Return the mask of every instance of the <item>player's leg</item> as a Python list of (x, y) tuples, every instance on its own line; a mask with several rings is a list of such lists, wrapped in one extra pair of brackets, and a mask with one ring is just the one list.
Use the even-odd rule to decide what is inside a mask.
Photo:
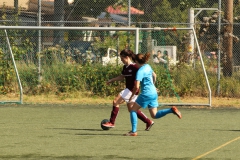
[(130, 118), (132, 127), (131, 131), (123, 135), (126, 136), (137, 136), (137, 122), (138, 124), (137, 111), (142, 107), (135, 102), (132, 107), (130, 113)]
[(152, 99), (149, 103), (148, 106), (150, 114), (152, 118), (157, 119), (162, 117), (170, 113), (172, 113), (176, 114), (176, 110), (178, 114), (179, 113), (180, 113), (177, 109), (176, 107), (169, 108), (160, 110), (157, 110), (158, 104), (159, 106), (158, 101), (158, 95), (156, 94), (154, 95), (152, 95)]
[[(146, 124), (146, 129), (144, 130), (149, 131), (152, 126), (153, 126), (154, 122), (155, 121), (150, 120), (140, 109), (138, 110), (137, 111), (137, 117)], [(135, 102), (129, 102), (131, 103), (127, 103), (127, 106), (130, 113), (132, 107), (134, 103)]]
[(119, 105), (123, 103), (124, 101), (124, 99), (120, 96), (122, 95), (118, 94), (113, 101), (113, 105), (110, 117), (110, 121), (104, 124), (103, 125), (103, 126), (112, 128), (115, 127), (115, 121), (117, 117), (119, 110)]
[(172, 113), (176, 115), (181, 119), (182, 115), (181, 117), (181, 114), (175, 106), (174, 107), (160, 110), (157, 110), (157, 107), (153, 107), (149, 108), (149, 111), (152, 118), (157, 119), (162, 117), (170, 113)]
[(137, 122), (138, 124), (137, 111), (141, 108), (146, 108), (148, 105), (150, 101), (151, 100), (146, 99), (143, 95), (140, 94), (137, 98), (132, 107), (130, 113), (130, 117), (132, 128), (132, 130), (126, 134), (123, 135), (128, 136), (136, 136), (137, 134)]
[(158, 105), (159, 107), (158, 100), (158, 96), (159, 95), (155, 94), (151, 96), (151, 100), (149, 102), (148, 106), (150, 114), (152, 118), (157, 119), (162, 117), (166, 115), (167, 114), (172, 113), (171, 109), (167, 109), (157, 110)]
[[(134, 95), (131, 100), (131, 102), (129, 102), (129, 98), (131, 97), (132, 93), (129, 89), (126, 88), (125, 90), (120, 93), (122, 97), (127, 103), (128, 111), (130, 112), (132, 107), (138, 96), (139, 95)], [(149, 131), (152, 126), (155, 123), (147, 117), (141, 110), (138, 110), (137, 113), (137, 117), (145, 123), (146, 123), (146, 129), (144, 130)]]

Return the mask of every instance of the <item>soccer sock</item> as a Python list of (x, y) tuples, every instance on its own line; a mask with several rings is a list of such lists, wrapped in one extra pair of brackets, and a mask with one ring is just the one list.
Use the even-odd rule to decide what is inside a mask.
[(164, 109), (160, 110), (159, 109), (155, 116), (156, 119), (160, 118), (166, 115), (166, 114), (173, 113), (171, 108), (167, 109)]
[(130, 111), (130, 116), (132, 127), (132, 132), (136, 132), (137, 130), (137, 122), (138, 124), (137, 112), (133, 111)]
[(148, 123), (149, 121), (149, 120), (145, 114), (140, 110), (138, 110), (137, 113), (137, 117), (145, 123)]
[(113, 125), (114, 124), (119, 111), (119, 107), (113, 106), (111, 114), (110, 121)]

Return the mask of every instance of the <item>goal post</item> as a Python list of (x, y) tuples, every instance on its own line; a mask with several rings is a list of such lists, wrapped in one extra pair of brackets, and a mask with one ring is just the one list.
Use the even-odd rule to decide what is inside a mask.
[(11, 59), (13, 66), (17, 81), (19, 91), (18, 98), (19, 96), (19, 100), (12, 100), (11, 98), (8, 100), (1, 100), (0, 102), (1, 104), (10, 103), (23, 104), (23, 91), (21, 82), (18, 71), (15, 61), (15, 60), (12, 50), (9, 39), (7, 32), (7, 31), (5, 28), (4, 31), (6, 38), (8, 50), (9, 50)]
[[(144, 35), (146, 39), (147, 32), (155, 32), (159, 35), (154, 37), (158, 40), (155, 40), (160, 44), (156, 46), (153, 43), (152, 47), (145, 49), (148, 52), (152, 52), (154, 47), (159, 47), (164, 50), (166, 50), (167, 46), (174, 45), (179, 45), (174, 43), (174, 39), (170, 39), (176, 34), (175, 37), (180, 36), (181, 32), (179, 31), (183, 31), (189, 33), (193, 35), (196, 48), (193, 48), (199, 57), (198, 63), (201, 69), (201, 74), (205, 82), (204, 86), (206, 86), (205, 92), (207, 99), (207, 101), (203, 103), (199, 102), (200, 103), (194, 103), (186, 101), (183, 102), (179, 101), (178, 102), (174, 101), (169, 102), (160, 100), (160, 105), (164, 105), (169, 106), (173, 105), (182, 106), (211, 106), (211, 90), (206, 69), (204, 65), (204, 60), (203, 55), (200, 48), (196, 33), (194, 28), (162, 28), (158, 27), (148, 28), (121, 27), (66, 27), (68, 26), (62, 27), (56, 27), (34, 26), (0, 26), (0, 30), (33, 30), (37, 31), (41, 30), (48, 31), (60, 30), (67, 31), (75, 31), (73, 30), (82, 31), (119, 31), (119, 32), (123, 31), (131, 33), (134, 37), (134, 49), (133, 49), (135, 53), (143, 53), (144, 49), (145, 41), (143, 43)], [(177, 78), (180, 76), (176, 76), (175, 79), (171, 79), (171, 72), (169, 72), (167, 77), (170, 77), (171, 84), (169, 86), (170, 89), (179, 88), (178, 86), (182, 85), (181, 82), (177, 82), (181, 78)], [(21, 98), (20, 96), (20, 101), (22, 104), (22, 91), (21, 82), (17, 70), (16, 66), (16, 74), (18, 78), (19, 82), (20, 92)], [(184, 65), (189, 70), (194, 70), (194, 67), (191, 65)], [(177, 54), (181, 51), (178, 49), (182, 47), (177, 46), (176, 50)], [(179, 71), (178, 75), (184, 74)], [(166, 34), (163, 37), (160, 33)], [(155, 41), (152, 37), (150, 41)], [(162, 37), (165, 40), (161, 40)], [(180, 89), (175, 92), (177, 93)], [(180, 99), (181, 97), (183, 95), (180, 95)], [(13, 53), (10, 54), (13, 56)], [(161, 84), (159, 87), (161, 88)], [(175, 56), (178, 57), (178, 55)], [(10, 48), (10, 43), (9, 46)], [(13, 59), (14, 61), (14, 56)], [(180, 93), (183, 94), (185, 93)]]

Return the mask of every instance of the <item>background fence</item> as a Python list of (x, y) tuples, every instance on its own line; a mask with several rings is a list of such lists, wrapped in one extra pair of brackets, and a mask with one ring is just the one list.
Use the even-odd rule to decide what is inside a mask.
[[(196, 43), (193, 41), (192, 34), (186, 31), (178, 31), (173, 28), (194, 27), (196, 31), (203, 58), (208, 72), (212, 90), (213, 96), (235, 97), (239, 97), (238, 89), (239, 81), (240, 56), (238, 55), (240, 48), (239, 38), (240, 34), (239, 26), (240, 16), (240, 5), (238, 0), (214, 0), (210, 1), (204, 0), (179, 0), (181, 1), (169, 0), (133, 1), (127, 0), (91, 1), (77, 0), (70, 1), (60, 0), (44, 0), (40, 1), (32, 0), (19, 0), (12, 4), (4, 0), (4, 4), (0, 4), (0, 21), (1, 25), (10, 26), (37, 26), (80, 27), (129, 27), (149, 28), (158, 27), (170, 29), (159, 31), (140, 31), (140, 37), (139, 50), (136, 52), (149, 52), (153, 53), (152, 62), (157, 63), (157, 53), (160, 49), (162, 53), (160, 57), (164, 58), (164, 51), (168, 51), (171, 56), (167, 58), (169, 62), (173, 64), (171, 68), (179, 68), (176, 72), (170, 75), (180, 75), (183, 70), (180, 66), (190, 66), (195, 69), (199, 58), (199, 54), (196, 49)], [(115, 65), (119, 65), (117, 52), (127, 47), (134, 50), (134, 39), (135, 35), (131, 32), (70, 30), (8, 30), (12, 48), (20, 70), (24, 71), (20, 76), (25, 83), (25, 94), (34, 88), (26, 88), (30, 86), (29, 83), (34, 83), (38, 88), (43, 77), (54, 72), (47, 73), (47, 70), (42, 70), (46, 64), (51, 64), (56, 62), (67, 63), (82, 65), (99, 63), (104, 66), (111, 61)], [(181, 96), (196, 94), (197, 91), (192, 91), (201, 80), (197, 76), (191, 81), (185, 76), (187, 84), (185, 89), (176, 87), (177, 92)], [(1, 67), (4, 68), (8, 67), (8, 50), (4, 33), (2, 29), (0, 32), (1, 50)], [(10, 71), (10, 69), (1, 73), (1, 93), (10, 93), (15, 90), (14, 87), (6, 87), (11, 78), (7, 78)], [(206, 96), (206, 89), (197, 96)], [(29, 72), (27, 76), (26, 68), (30, 70), (35, 68), (35, 72)]]

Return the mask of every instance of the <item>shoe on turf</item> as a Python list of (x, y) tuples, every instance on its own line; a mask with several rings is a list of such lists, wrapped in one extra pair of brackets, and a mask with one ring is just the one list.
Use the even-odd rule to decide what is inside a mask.
[(146, 123), (146, 129), (144, 130), (149, 131), (154, 124), (154, 120), (153, 122), (151, 119), (149, 123)]
[(110, 123), (112, 122), (108, 122), (104, 124), (101, 124), (106, 127), (111, 128), (115, 127), (114, 124)]
[(137, 136), (137, 132), (131, 132), (131, 131), (125, 134), (122, 135), (124, 136)]
[(178, 107), (174, 106), (171, 108), (174, 114), (177, 115), (180, 120), (182, 117), (181, 112), (176, 108)]

